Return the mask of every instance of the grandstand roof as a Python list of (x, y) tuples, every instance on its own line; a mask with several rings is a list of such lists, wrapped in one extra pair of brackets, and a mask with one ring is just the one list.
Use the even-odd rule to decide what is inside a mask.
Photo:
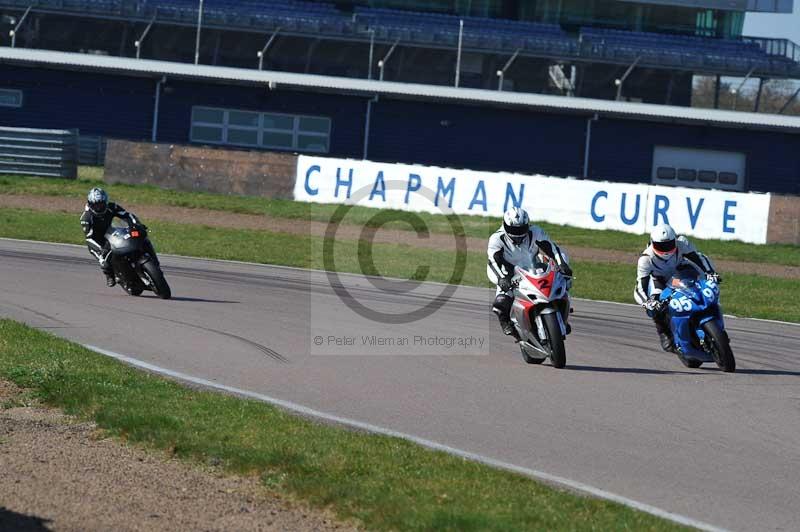
[(203, 80), (221, 83), (258, 85), (329, 92), (342, 92), (352, 94), (388, 96), (415, 99), (470, 103), (508, 107), (521, 107), (559, 112), (618, 117), (666, 122), (700, 123), (739, 128), (777, 130), (800, 133), (800, 117), (626, 102), (525, 93), (505, 92), (487, 90), (304, 74), (159, 61), (41, 50), (0, 47), (0, 62), (34, 66), (107, 72), (131, 75)]

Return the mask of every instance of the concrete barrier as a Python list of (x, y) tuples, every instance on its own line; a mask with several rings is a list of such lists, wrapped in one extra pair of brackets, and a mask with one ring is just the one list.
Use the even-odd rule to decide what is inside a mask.
[(772, 194), (771, 199), (768, 225), (767, 242), (770, 243), (791, 244), (800, 245), (800, 197), (794, 196), (782, 196)]
[(171, 189), (257, 196), (272, 198), (292, 198), (296, 172), (297, 157), (292, 154), (257, 151), (243, 151), (196, 146), (108, 140), (105, 164), (105, 180), (110, 183), (147, 184)]

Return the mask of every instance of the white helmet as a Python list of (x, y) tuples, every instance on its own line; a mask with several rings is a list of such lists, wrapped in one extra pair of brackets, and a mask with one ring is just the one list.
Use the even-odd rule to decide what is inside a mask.
[(101, 188), (95, 187), (90, 190), (87, 196), (87, 204), (89, 208), (94, 214), (99, 215), (106, 214), (108, 203), (108, 194)]
[(515, 244), (519, 245), (529, 233), (529, 216), (525, 210), (517, 207), (513, 207), (505, 212), (503, 218), (503, 229), (505, 233)]
[(675, 253), (677, 248), (676, 243), (676, 234), (673, 228), (668, 224), (659, 224), (652, 229), (650, 236), (650, 243), (655, 254), (662, 258), (667, 258), (671, 256)]

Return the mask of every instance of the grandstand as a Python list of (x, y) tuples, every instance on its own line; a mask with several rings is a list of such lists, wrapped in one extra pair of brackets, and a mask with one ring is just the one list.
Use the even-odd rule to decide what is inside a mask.
[[(288, 0), (204, 0), (199, 60), (203, 64), (258, 68), (257, 54), (273, 36), (263, 58), (264, 69), (366, 78), (384, 75), (386, 79), (442, 85), (475, 87), (683, 105), (690, 105), (693, 75), (734, 76), (764, 79), (800, 79), (800, 48), (789, 40), (741, 36), (745, 11), (789, 12), (792, 0), (650, 0), (564, 0), (508, 1), (502, 0), (334, 1)], [(194, 61), (200, 0), (0, 0), (0, 18), (11, 29), (29, 7), (31, 11), (18, 30), (18, 46), (125, 56), (190, 62)]]

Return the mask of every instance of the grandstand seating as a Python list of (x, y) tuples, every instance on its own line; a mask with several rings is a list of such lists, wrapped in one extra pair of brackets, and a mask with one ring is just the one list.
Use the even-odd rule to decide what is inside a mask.
[[(495, 53), (512, 53), (518, 49), (533, 55), (568, 60), (572, 58), (630, 64), (638, 57), (650, 66), (724, 72), (729, 75), (743, 74), (755, 67), (763, 74), (773, 76), (800, 77), (800, 63), (780, 51), (775, 42), (759, 43), (754, 40), (734, 40), (584, 27), (578, 34), (565, 32), (559, 25), (540, 23), (357, 6), (351, 13), (339, 10), (333, 3), (303, 0), (204, 0), (204, 24), (218, 27), (249, 28), (270, 31), (280, 27), (284, 32), (351, 39), (365, 39), (371, 29), (377, 39), (387, 42), (396, 41), (423, 46), (455, 47), (458, 39), (460, 19), (464, 21), (463, 43), (466, 49)], [(23, 9), (28, 5), (51, 10), (135, 17), (144, 21), (157, 15), (158, 20), (196, 23), (198, 0), (0, 0), (0, 6), (11, 4)]]
[(609, 58), (627, 58), (649, 56), (664, 64), (682, 65), (688, 61), (701, 61), (712, 67), (722, 64), (729, 68), (748, 69), (754, 67), (769, 69), (774, 61), (781, 63), (794, 63), (789, 57), (768, 54), (755, 42), (710, 38), (697, 36), (665, 34), (585, 27), (580, 29), (582, 41), (590, 46), (593, 54)]

